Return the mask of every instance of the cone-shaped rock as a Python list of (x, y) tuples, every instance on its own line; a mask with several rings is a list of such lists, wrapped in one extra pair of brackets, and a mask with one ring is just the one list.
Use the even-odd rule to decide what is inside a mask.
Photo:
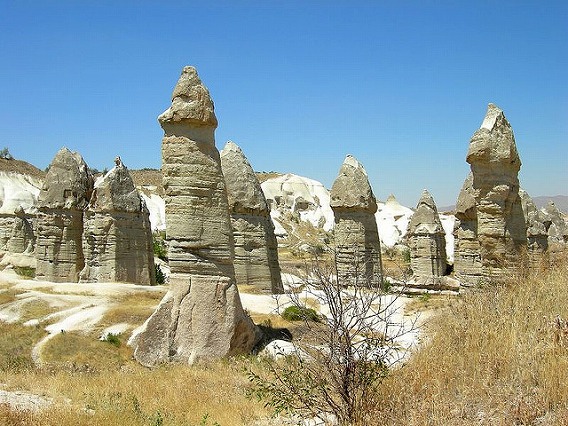
[(277, 243), (273, 224), (270, 218), (270, 211), (259, 181), (251, 166), (240, 148), (230, 140), (220, 153), (222, 169), (227, 187), (228, 199), (235, 242), (235, 260), (234, 264), (237, 284), (248, 284), (277, 293), (283, 293), (283, 287), (278, 260)]
[(214, 134), (217, 123), (212, 100), (193, 67), (185, 67), (173, 92), (171, 107), (157, 118), (165, 133), (162, 143), (162, 168), (164, 188), (169, 262), (171, 270), (170, 283), (171, 288), (154, 313), (146, 322), (143, 330), (134, 340), (136, 360), (149, 366), (171, 361), (189, 363), (247, 352), (253, 347), (258, 338), (257, 329), (243, 310), (235, 283), (233, 238), (226, 189), (221, 169), (219, 153), (215, 147)]
[(151, 227), (148, 210), (144, 201), (137, 191), (126, 166), (117, 158), (115, 167), (96, 181), (89, 207), (85, 210), (83, 242), (85, 265), (80, 276), (80, 282), (124, 282), (153, 285), (156, 283), (155, 276)]
[(7, 251), (14, 253), (19, 253), (34, 254), (35, 237), (32, 225), (28, 217), (23, 208), (20, 206), (14, 211), (15, 217), (11, 233), (7, 243)]
[(525, 218), (527, 233), (527, 253), (530, 267), (535, 268), (543, 266), (543, 262), (548, 250), (548, 237), (546, 228), (544, 224), (544, 216), (537, 208), (532, 199), (526, 191), (519, 189), (519, 194)]
[(477, 231), (480, 248), (483, 278), (499, 280), (518, 269), (522, 263), (521, 255), (525, 250), (527, 241), (525, 221), (520, 200), (518, 175), (521, 165), (514, 138), (513, 131), (502, 110), (490, 103), (481, 127), (472, 135), (466, 160), (470, 164), (473, 175), (473, 187), (476, 201), (477, 215)]
[(455, 214), (456, 220), (454, 226), (454, 275), (465, 285), (469, 285), (476, 284), (482, 277), (482, 269), (480, 251), (480, 247), (477, 232), (477, 209), (475, 195), (475, 191), (473, 187), (473, 174), (470, 172), (465, 180), (457, 200)]
[(428, 191), (424, 190), (418, 203), (415, 211), (410, 220), (407, 237), (411, 255), (411, 266), (415, 280), (427, 280), (432, 277), (440, 277), (445, 275), (447, 267), (445, 233), (434, 200)]
[(50, 165), (41, 191), (38, 198), (37, 239), (36, 255), (37, 261), (36, 278), (56, 282), (78, 282), (79, 274), (84, 266), (84, 259), (82, 245), (83, 219), (83, 211), (89, 201), (93, 187), (93, 179), (86, 164), (80, 154), (72, 152), (63, 147), (56, 155)]
[(568, 246), (568, 226), (561, 213), (553, 202), (549, 201), (547, 205), (542, 209), (541, 214), (542, 219), (547, 232), (548, 250), (550, 261), (554, 263), (555, 262), (562, 259), (563, 254)]
[(330, 193), (331, 203), (335, 218), (335, 228), (336, 260), (338, 272), (338, 280), (342, 285), (377, 286), (382, 282), (382, 271), (380, 243), (376, 221), (374, 214), (377, 210), (377, 203), (368, 180), (368, 176), (362, 164), (353, 157), (348, 155), (341, 166), (338, 176), (334, 182)]

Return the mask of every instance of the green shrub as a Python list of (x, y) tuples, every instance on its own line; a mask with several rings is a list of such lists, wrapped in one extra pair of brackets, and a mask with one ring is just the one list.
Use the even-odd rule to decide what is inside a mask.
[(285, 320), (290, 321), (309, 321), (320, 322), (321, 320), (319, 316), (315, 310), (304, 306), (299, 306), (293, 305), (288, 307), (283, 311), (281, 315)]
[(166, 276), (158, 264), (154, 264), (155, 270), (156, 282), (158, 285), (162, 285), (166, 283)]
[(104, 341), (113, 345), (120, 348), (121, 342), (118, 334), (110, 333), (108, 333), (105, 338)]
[(164, 261), (168, 261), (167, 251), (167, 247), (165, 242), (163, 238), (159, 234), (155, 233), (153, 236), (153, 252), (155, 256)]
[(25, 277), (23, 278), (33, 279), (35, 276), (35, 268), (27, 267), (20, 267), (16, 266), (15, 265), (14, 270), (19, 276)]

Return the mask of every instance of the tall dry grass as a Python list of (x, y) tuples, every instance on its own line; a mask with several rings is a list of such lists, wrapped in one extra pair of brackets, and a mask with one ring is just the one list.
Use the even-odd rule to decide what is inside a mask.
[(568, 261), (554, 267), (514, 278), (506, 285), (490, 285), (464, 294), (427, 327), (428, 342), (415, 354), (407, 365), (391, 374), (382, 387), (377, 406), (372, 408), (376, 413), (377, 425), (568, 425)]

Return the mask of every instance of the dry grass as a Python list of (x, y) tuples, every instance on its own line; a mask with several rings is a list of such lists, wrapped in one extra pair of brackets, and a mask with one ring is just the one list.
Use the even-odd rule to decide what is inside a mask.
[(98, 326), (102, 329), (111, 325), (121, 323), (126, 323), (134, 325), (142, 324), (153, 312), (165, 293), (159, 292), (137, 292), (131, 293), (121, 297), (104, 315)]
[(516, 279), (506, 286), (488, 286), (457, 299), (431, 326), (429, 343), (413, 356), (408, 365), (392, 374), (384, 384), (375, 411), (382, 425), (568, 425), (568, 301), (568, 263), (545, 272)]
[[(124, 364), (121, 368), (98, 372), (77, 369), (57, 370), (49, 372), (32, 371), (13, 377), (3, 377), (8, 384), (54, 399), (55, 403), (39, 414), (33, 415), (33, 421), (26, 420), (23, 424), (44, 425), (122, 425), (126, 426), (151, 425), (212, 425), (216, 422), (223, 426), (251, 424), (256, 418), (267, 415), (260, 405), (247, 399), (243, 393), (247, 383), (243, 373), (238, 370), (240, 362), (219, 362), (206, 366), (165, 366), (152, 370), (146, 369), (132, 362)], [(13, 413), (16, 418), (22, 415)], [(5, 418), (11, 415), (4, 413)]]

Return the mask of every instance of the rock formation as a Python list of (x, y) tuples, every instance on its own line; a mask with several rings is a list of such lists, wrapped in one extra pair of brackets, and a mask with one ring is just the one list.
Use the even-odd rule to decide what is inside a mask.
[(278, 259), (278, 247), (273, 224), (270, 218), (270, 210), (257, 177), (242, 151), (235, 143), (229, 140), (220, 155), (222, 168), (227, 188), (228, 200), (235, 243), (235, 259), (234, 264), (237, 284), (247, 284), (257, 286), (275, 293), (283, 293), (283, 287)]
[(415, 212), (410, 221), (407, 235), (407, 239), (411, 255), (411, 268), (413, 272), (413, 279), (420, 282), (430, 283), (434, 284), (431, 278), (445, 276), (447, 268), (447, 263), (445, 233), (436, 206), (432, 197), (428, 191), (424, 190), (419, 201)]
[(78, 282), (79, 274), (84, 266), (84, 259), (82, 245), (83, 219), (83, 211), (89, 201), (93, 187), (93, 179), (86, 164), (80, 154), (71, 152), (66, 148), (62, 148), (56, 155), (51, 163), (38, 199), (38, 214), (36, 236), (37, 240), (36, 255), (37, 261), (36, 278), (56, 282)]
[(35, 243), (35, 237), (32, 225), (23, 208), (20, 206), (14, 210), (15, 217), (11, 234), (9, 239), (7, 242), (7, 251), (14, 253), (20, 253), (33, 254)]
[(162, 141), (162, 166), (170, 269), (170, 289), (152, 316), (146, 321), (143, 331), (134, 339), (135, 357), (140, 363), (149, 366), (172, 361), (190, 364), (202, 360), (208, 360), (249, 351), (259, 338), (257, 329), (243, 310), (235, 282), (233, 237), (225, 185), (221, 169), (219, 153), (215, 147), (214, 132), (217, 126), (213, 103), (207, 90), (192, 67), (185, 67), (173, 92), (171, 106), (157, 118), (165, 134)]
[(547, 232), (547, 238), (549, 258), (552, 263), (553, 263), (561, 259), (568, 245), (568, 226), (561, 213), (553, 202), (549, 201), (547, 205), (542, 209), (541, 214), (545, 228)]
[(493, 104), (489, 104), (486, 116), (480, 128), (472, 135), (466, 160), (470, 164), (473, 177), (473, 185), (477, 214), (477, 237), (479, 241), (483, 277), (498, 281), (516, 271), (522, 263), (521, 255), (525, 252), (527, 239), (525, 221), (518, 192), (519, 188), (518, 174), (521, 164), (512, 129), (503, 112)]
[(89, 205), (85, 211), (84, 224), (83, 245), (85, 265), (81, 273), (80, 282), (124, 282), (155, 285), (155, 275), (151, 227), (148, 210), (143, 200), (136, 189), (126, 166), (117, 158), (115, 167), (96, 181)]
[(380, 244), (376, 221), (374, 215), (377, 210), (377, 203), (368, 180), (368, 176), (362, 164), (349, 154), (341, 166), (338, 176), (334, 182), (330, 194), (331, 200), (330, 204), (335, 216), (335, 229), (336, 259), (339, 281), (344, 285), (353, 285), (374, 287), (380, 285), (382, 278), (382, 268)]
[(544, 265), (545, 258), (548, 250), (548, 238), (547, 231), (544, 224), (544, 217), (537, 208), (532, 199), (526, 191), (519, 189), (519, 194), (524, 215), (527, 232), (527, 251), (529, 266), (533, 268), (538, 268)]
[(479, 243), (477, 229), (477, 211), (475, 195), (475, 191), (473, 187), (473, 174), (470, 172), (465, 180), (457, 200), (455, 214), (456, 220), (454, 226), (454, 274), (465, 286), (475, 284), (482, 278), (482, 268)]

